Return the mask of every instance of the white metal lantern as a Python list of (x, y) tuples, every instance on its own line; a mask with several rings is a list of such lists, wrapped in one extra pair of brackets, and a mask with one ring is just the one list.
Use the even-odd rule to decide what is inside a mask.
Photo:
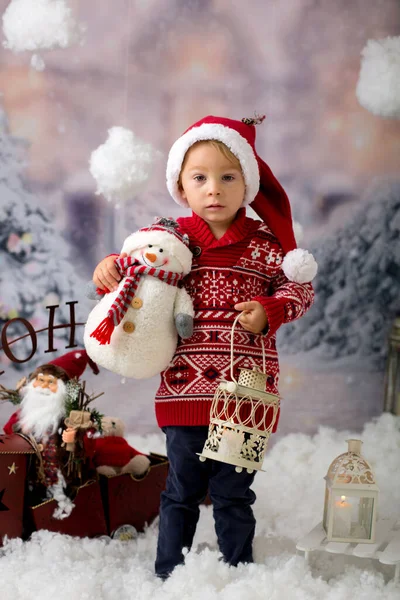
[(362, 440), (350, 439), (348, 443), (348, 451), (335, 459), (331, 464), (325, 478), (326, 486), (323, 526), (326, 532), (327, 541), (343, 542), (374, 543), (379, 489), (375, 482), (374, 475), (369, 463), (360, 455)]
[(269, 437), (275, 424), (279, 410), (280, 400), (279, 396), (265, 392), (266, 382), (268, 376), (265, 372), (265, 351), (263, 338), (261, 338), (263, 358), (263, 372), (256, 368), (251, 369), (241, 368), (238, 382), (233, 376), (233, 354), (234, 330), (240, 314), (238, 314), (232, 326), (231, 339), (231, 381), (220, 383), (217, 389), (211, 407), (209, 433), (199, 460), (204, 461), (208, 458), (237, 466), (235, 471), (240, 472), (245, 468), (249, 473), (261, 469)]

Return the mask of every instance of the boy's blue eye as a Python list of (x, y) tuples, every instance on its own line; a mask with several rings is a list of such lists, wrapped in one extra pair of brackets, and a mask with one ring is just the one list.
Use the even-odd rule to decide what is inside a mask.
[[(228, 181), (232, 181), (234, 180), (234, 176), (230, 175), (224, 175), (222, 178), (223, 180)], [(201, 181), (205, 180), (205, 176), (203, 175), (197, 175), (193, 178), (197, 181)]]

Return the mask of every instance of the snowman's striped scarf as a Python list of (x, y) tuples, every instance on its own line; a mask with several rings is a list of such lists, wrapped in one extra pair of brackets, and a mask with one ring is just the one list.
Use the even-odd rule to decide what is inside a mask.
[(142, 276), (147, 275), (158, 278), (169, 285), (177, 286), (179, 282), (183, 277), (183, 273), (177, 273), (143, 265), (131, 257), (115, 259), (115, 263), (120, 273), (124, 279), (122, 287), (109, 310), (106, 317), (89, 336), (98, 340), (101, 345), (109, 344), (115, 327), (121, 322), (134, 296)]

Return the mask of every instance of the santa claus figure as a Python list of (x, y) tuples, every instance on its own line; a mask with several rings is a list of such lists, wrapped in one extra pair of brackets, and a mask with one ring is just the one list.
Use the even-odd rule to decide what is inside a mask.
[(67, 393), (66, 385), (69, 380), (80, 377), (89, 363), (93, 370), (98, 372), (97, 368), (87, 355), (85, 350), (75, 350), (37, 368), (30, 376), (28, 381), (24, 381), (20, 391), (22, 399), (18, 409), (10, 418), (4, 427), (5, 434), (20, 433), (27, 437), (35, 448), (40, 459), (37, 479), (49, 489), (58, 483), (61, 466), (68, 461), (68, 454), (62, 446), (62, 431), (66, 414), (66, 408), (65, 404)]

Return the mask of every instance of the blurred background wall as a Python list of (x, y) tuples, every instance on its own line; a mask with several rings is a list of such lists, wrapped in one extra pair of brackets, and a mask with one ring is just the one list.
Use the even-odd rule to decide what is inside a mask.
[[(155, 215), (179, 216), (186, 212), (172, 202), (165, 188), (165, 161), (170, 145), (189, 125), (209, 113), (239, 119), (257, 112), (268, 116), (257, 130), (257, 149), (287, 190), (295, 219), (304, 226), (304, 246), (318, 244), (349, 220), (355, 208), (361, 207), (374, 180), (378, 177), (396, 178), (399, 174), (400, 122), (373, 116), (358, 104), (355, 93), (360, 65), (360, 54), (368, 39), (400, 34), (400, 4), (398, 0), (269, 0), (69, 0), (76, 19), (86, 25), (85, 45), (43, 53), (46, 69), (40, 72), (30, 67), (30, 53), (15, 54), (3, 48), (0, 52), (0, 102), (9, 124), (10, 133), (27, 141), (25, 177), (27, 186), (69, 246), (71, 265), (87, 279), (102, 256), (119, 249), (126, 234), (152, 221)], [(164, 153), (156, 164), (153, 178), (143, 193), (122, 205), (111, 204), (95, 193), (96, 186), (87, 169), (91, 152), (106, 140), (109, 127), (123, 125)], [(8, 1), (0, 0), (0, 14), (7, 8)]]

